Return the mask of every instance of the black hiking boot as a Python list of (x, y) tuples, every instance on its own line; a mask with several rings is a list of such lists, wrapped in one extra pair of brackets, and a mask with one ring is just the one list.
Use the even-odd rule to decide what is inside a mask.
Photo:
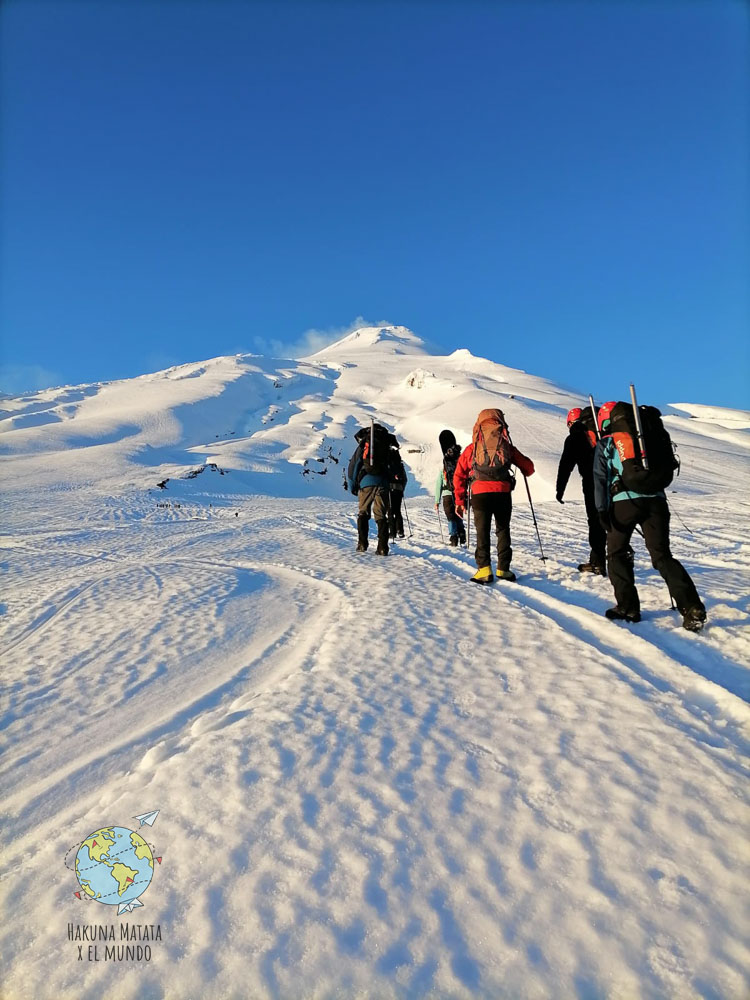
[(633, 612), (628, 612), (622, 609), (618, 606), (606, 610), (605, 615), (609, 620), (622, 621), (630, 623), (637, 623), (641, 621), (641, 616), (639, 611)]
[(376, 555), (381, 556), (389, 556), (389, 549), (386, 547), (379, 546), (376, 550)]
[(582, 573), (591, 573), (596, 575), (607, 576), (606, 570), (603, 566), (588, 562), (590, 563), (583, 563), (578, 565), (578, 571)]
[(356, 550), (358, 552), (365, 552), (368, 548), (368, 543), (360, 541), (357, 545)]
[(705, 609), (701, 606), (697, 605), (689, 608), (683, 613), (683, 627), (692, 632), (700, 632), (706, 621), (706, 614)]
[(457, 547), (458, 545), (458, 536), (456, 535), (451, 535), (449, 539), (450, 546), (453, 547)]

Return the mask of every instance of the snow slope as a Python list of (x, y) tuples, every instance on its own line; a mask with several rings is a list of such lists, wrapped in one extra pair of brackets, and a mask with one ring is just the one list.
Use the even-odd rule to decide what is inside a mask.
[[(573, 568), (586, 554), (584, 512), (577, 483), (571, 481), (563, 508), (553, 501), (566, 410), (582, 397), (545, 380), (459, 351), (445, 358), (404, 328), (366, 328), (304, 361), (280, 361), (246, 355), (216, 359), (115, 383), (60, 388), (0, 402), (4, 519), (0, 729), (3, 846), (2, 998), (365, 997), (745, 997), (750, 991), (747, 904), (747, 778), (750, 741), (748, 599), (748, 415), (681, 403), (667, 421), (684, 463), (672, 503), (674, 551), (693, 575), (709, 610), (709, 625), (700, 637), (686, 634), (642, 548), (635, 546), (644, 620), (637, 628), (606, 622), (610, 583), (581, 577)], [(431, 495), (443, 426), (466, 442), (477, 410), (490, 404), (505, 410), (516, 445), (538, 465), (530, 482), (548, 563), (542, 565), (525, 497), (516, 491), (513, 529), (517, 585), (480, 591), (466, 584), (474, 560), (442, 545)], [(354, 429), (373, 415), (397, 431), (411, 478), (406, 501), (412, 532), (387, 560), (353, 553), (355, 504), (340, 488)], [(125, 915), (73, 896), (79, 885), (66, 864), (71, 848), (105, 825), (137, 826), (134, 815), (161, 810), (148, 838), (162, 858), (140, 909)], [(94, 960), (68, 936), (68, 926), (160, 926), (150, 959)]]
[[(582, 394), (560, 388), (552, 382), (457, 350), (448, 357), (430, 354), (423, 340), (403, 327), (361, 329), (322, 351), (302, 361), (278, 361), (250, 355), (223, 357), (117, 382), (45, 390), (22, 397), (0, 400), (0, 451), (7, 471), (6, 488), (22, 490), (63, 481), (106, 491), (149, 488), (214, 464), (231, 476), (231, 492), (293, 497), (341, 495), (342, 469), (353, 448), (352, 433), (373, 416), (394, 429), (402, 442), (402, 455), (418, 483), (430, 491), (440, 462), (437, 435), (445, 426), (455, 430), (460, 442), (467, 442), (478, 410), (496, 404), (504, 410), (516, 445), (535, 460), (534, 495), (541, 501), (554, 499), (554, 483), (568, 408), (583, 403)], [(748, 414), (679, 403), (689, 417), (671, 415), (666, 420), (690, 474), (675, 485), (678, 493), (706, 492), (748, 481)]]

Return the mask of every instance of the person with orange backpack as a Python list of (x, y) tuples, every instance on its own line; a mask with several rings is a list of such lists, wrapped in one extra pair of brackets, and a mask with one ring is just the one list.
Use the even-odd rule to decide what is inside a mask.
[(568, 412), (567, 419), (568, 433), (559, 462), (556, 485), (556, 498), (560, 505), (564, 503), (564, 495), (571, 474), (576, 465), (580, 474), (585, 507), (588, 524), (588, 538), (590, 549), (589, 561), (578, 565), (578, 571), (606, 576), (606, 534), (600, 523), (594, 497), (593, 462), (597, 438), (594, 422), (594, 414), (589, 406), (585, 408), (575, 407)]
[(473, 428), (472, 441), (464, 450), (459, 458), (454, 476), (454, 489), (456, 512), (461, 517), (467, 504), (467, 493), (470, 487), (470, 498), (477, 538), (475, 557), (477, 571), (471, 579), (480, 585), (493, 583), (490, 548), (490, 532), (493, 516), (495, 520), (498, 554), (497, 579), (513, 581), (517, 578), (510, 568), (512, 557), (510, 526), (512, 507), (512, 491), (516, 482), (511, 466), (517, 466), (526, 478), (534, 473), (534, 463), (514, 447), (510, 439), (503, 412), (498, 409), (485, 409), (480, 412)]

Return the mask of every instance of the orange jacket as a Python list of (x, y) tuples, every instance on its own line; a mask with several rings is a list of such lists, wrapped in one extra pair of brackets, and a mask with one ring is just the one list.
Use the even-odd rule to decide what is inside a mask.
[[(470, 480), (473, 455), (473, 442), (464, 449), (457, 463), (453, 481), (455, 501), (457, 505), (465, 506), (466, 502), (467, 486)], [(486, 481), (478, 480), (471, 484), (472, 494), (500, 492), (510, 492), (512, 485), (511, 481)], [(512, 464), (516, 465), (525, 476), (531, 476), (534, 471), (534, 465), (532, 461), (512, 446), (511, 457)]]

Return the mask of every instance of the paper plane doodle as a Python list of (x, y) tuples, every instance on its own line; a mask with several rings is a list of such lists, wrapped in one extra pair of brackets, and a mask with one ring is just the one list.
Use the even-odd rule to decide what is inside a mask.
[(133, 900), (123, 903), (118, 906), (118, 916), (124, 912), (132, 912), (135, 907), (140, 907), (144, 905), (137, 899), (133, 899)]
[(158, 815), (160, 810), (154, 811), (132, 817), (139, 821), (141, 826), (146, 824), (152, 827)]

